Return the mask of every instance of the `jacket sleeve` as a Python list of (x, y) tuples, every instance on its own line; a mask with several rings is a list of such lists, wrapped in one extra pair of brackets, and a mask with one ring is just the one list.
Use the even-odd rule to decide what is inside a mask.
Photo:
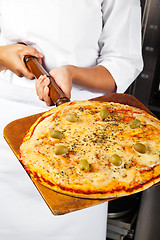
[(98, 59), (97, 60), (98, 65), (102, 65), (110, 72), (114, 79), (116, 83), (117, 87), (117, 92), (123, 93), (137, 77), (143, 68), (142, 50), (141, 43), (141, 9), (139, 0), (103, 0), (102, 5), (103, 29), (99, 41), (100, 50)]

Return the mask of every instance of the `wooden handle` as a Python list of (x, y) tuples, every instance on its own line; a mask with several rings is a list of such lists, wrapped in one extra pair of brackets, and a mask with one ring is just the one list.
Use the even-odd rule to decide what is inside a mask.
[(53, 102), (56, 106), (58, 106), (66, 102), (68, 102), (70, 101), (65, 95), (63, 92), (56, 83), (53, 77), (48, 73), (34, 56), (26, 56), (24, 57), (24, 61), (26, 65), (26, 66), (31, 73), (38, 79), (41, 75), (46, 75), (50, 80), (49, 88), (50, 92), (50, 97)]

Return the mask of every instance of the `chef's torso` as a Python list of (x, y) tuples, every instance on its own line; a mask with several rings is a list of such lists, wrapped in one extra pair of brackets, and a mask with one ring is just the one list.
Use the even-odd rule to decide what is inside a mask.
[[(14, 44), (20, 41), (24, 42), (38, 49), (44, 56), (44, 65), (47, 71), (59, 66), (66, 64), (72, 64), (81, 67), (90, 67), (100, 63), (108, 69), (116, 80), (118, 92), (123, 92), (138, 74), (142, 66), (142, 62), (140, 48), (140, 34), (139, 30), (140, 22), (140, 17), (139, 0), (0, 0), (1, 23), (0, 45)], [(4, 173), (1, 183), (3, 192), (3, 197), (1, 200), (1, 213), (0, 224), (2, 231), (0, 231), (0, 238), (7, 240), (12, 239), (17, 240), (21, 239), (28, 240), (32, 234), (34, 239), (54, 239), (58, 240), (71, 239), (105, 239), (106, 231), (106, 215), (105, 208), (98, 208), (95, 212), (95, 207), (83, 212), (83, 210), (75, 213), (75, 219), (73, 215), (66, 215), (63, 222), (61, 218), (55, 220), (51, 214), (47, 210), (36, 194), (34, 187), (29, 185), (31, 183), (24, 180), (20, 166), (15, 166), (18, 162), (14, 161), (1, 141), (0, 145), (2, 174)], [(2, 95), (10, 99), (0, 100), (1, 112), (3, 117), (1, 121), (4, 125), (0, 127), (1, 132), (6, 123), (14, 119), (35, 113), (41, 111), (37, 107), (26, 105), (29, 101), (34, 102), (39, 106), (40, 102), (36, 95), (35, 86), (35, 82), (24, 77), (20, 78), (8, 70), (0, 72), (0, 99)], [(74, 85), (72, 91), (72, 100), (87, 99), (104, 94), (84, 89), (82, 87)], [(129, 27), (132, 31), (127, 31)], [(14, 101), (21, 101), (18, 103)], [(77, 220), (77, 213), (79, 217)]]
[[(36, 48), (44, 54), (44, 66), (48, 72), (54, 68), (67, 64), (71, 64), (80, 67), (91, 67), (99, 64), (105, 67), (112, 74), (117, 86), (117, 92), (124, 92), (133, 81), (139, 74), (143, 66), (141, 51), (141, 12), (139, 0), (75, 0), (0, 0), (1, 24), (0, 45), (13, 44), (20, 41)], [(0, 78), (16, 86), (20, 86), (35, 89), (35, 83), (24, 77), (21, 79), (14, 74), (7, 70), (0, 73)], [(72, 100), (87, 99), (105, 94), (101, 92), (95, 92), (91, 89), (87, 89), (73, 84), (72, 95)]]

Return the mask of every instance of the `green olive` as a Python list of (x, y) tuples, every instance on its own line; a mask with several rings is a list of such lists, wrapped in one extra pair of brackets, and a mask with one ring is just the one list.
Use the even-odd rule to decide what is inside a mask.
[(147, 151), (147, 149), (145, 145), (141, 143), (137, 143), (134, 145), (134, 149), (138, 152), (142, 154), (145, 154)]
[(70, 113), (72, 114), (67, 114), (66, 117), (67, 120), (71, 122), (78, 122), (78, 118), (76, 114)]
[(102, 108), (100, 112), (100, 116), (102, 120), (106, 119), (108, 117), (109, 113), (108, 109), (104, 108)]
[(141, 123), (141, 121), (137, 119), (132, 121), (131, 120), (130, 124), (129, 124), (131, 129), (134, 129), (140, 127)]
[(120, 156), (116, 154), (113, 154), (110, 158), (111, 163), (116, 166), (120, 166), (122, 164), (122, 160)]
[(79, 167), (81, 171), (86, 171), (84, 172), (89, 171), (89, 164), (87, 160), (86, 159), (82, 159), (79, 164)]
[(62, 145), (59, 145), (55, 146), (54, 153), (57, 155), (61, 155), (69, 153), (68, 152), (68, 148), (66, 146)]
[(61, 139), (63, 135), (62, 132), (61, 132), (58, 130), (54, 130), (50, 132), (50, 137), (58, 139)]

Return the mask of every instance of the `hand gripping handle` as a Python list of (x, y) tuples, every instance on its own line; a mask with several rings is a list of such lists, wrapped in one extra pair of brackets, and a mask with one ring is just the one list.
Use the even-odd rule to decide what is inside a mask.
[(45, 75), (50, 79), (49, 90), (50, 93), (49, 94), (51, 99), (56, 106), (58, 106), (66, 102), (67, 102), (71, 101), (66, 97), (64, 93), (59, 87), (56, 83), (54, 79), (43, 67), (39, 62), (36, 57), (27, 55), (27, 56), (24, 57), (24, 61), (28, 69), (35, 77), (37, 80), (41, 75)]

